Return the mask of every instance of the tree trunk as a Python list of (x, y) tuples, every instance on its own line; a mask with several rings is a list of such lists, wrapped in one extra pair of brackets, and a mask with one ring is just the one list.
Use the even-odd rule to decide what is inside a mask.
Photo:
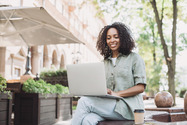
[(176, 32), (177, 16), (177, 1), (175, 0), (172, 1), (173, 5), (173, 21), (172, 36), (172, 54), (171, 67), (169, 71), (168, 69), (168, 76), (169, 88), (169, 92), (173, 95), (174, 99), (174, 105), (176, 105), (175, 100), (175, 75), (176, 59)]
[(153, 49), (153, 59), (155, 65), (156, 63), (156, 43), (154, 33), (153, 31), (153, 46), (154, 44)]
[[(174, 100), (174, 105), (176, 104), (175, 101), (175, 73), (176, 57), (176, 32), (177, 16), (177, 1), (175, 0), (173, 0), (173, 20), (172, 37), (172, 59), (169, 55), (168, 51), (168, 47), (165, 41), (163, 33), (162, 24), (163, 22), (162, 21), (163, 17), (162, 16), (160, 20), (159, 15), (159, 13), (157, 8), (156, 1), (154, 0), (152, 0), (151, 3), (152, 6), (155, 14), (156, 23), (157, 23), (158, 30), (163, 48), (165, 60), (168, 68), (168, 77), (169, 91), (172, 95)], [(162, 8), (162, 13), (161, 15), (163, 16), (163, 12), (164, 8)]]
[(154, 26), (153, 26), (149, 28), (153, 29), (152, 30), (153, 42), (153, 51), (152, 49), (153, 55), (153, 61), (155, 65), (156, 63), (156, 45), (155, 34), (154, 29), (155, 31)]
[[(174, 104), (172, 105), (176, 105), (175, 100), (175, 70), (174, 72), (173, 68), (168, 68), (168, 79), (169, 87), (169, 91), (172, 95), (174, 100)], [(172, 65), (168, 66), (171, 67), (171, 66)]]

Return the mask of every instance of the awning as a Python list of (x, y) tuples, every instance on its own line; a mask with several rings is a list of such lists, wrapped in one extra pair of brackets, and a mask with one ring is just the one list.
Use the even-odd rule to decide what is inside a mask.
[(54, 44), (78, 43), (82, 43), (81, 41), (77, 39), (74, 35), (63, 26), (62, 23), (57, 22), (43, 7), (34, 7), (30, 8), (26, 7), (0, 7), (0, 45), (1, 47), (8, 46), (20, 46), (24, 45), (31, 46), (43, 45)]

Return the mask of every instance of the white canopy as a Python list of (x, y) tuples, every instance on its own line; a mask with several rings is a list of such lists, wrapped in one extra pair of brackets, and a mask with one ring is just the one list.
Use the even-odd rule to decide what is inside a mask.
[(9, 46), (20, 46), (24, 45), (31, 46), (41, 45), (54, 44), (77, 43), (83, 43), (79, 40), (60, 23), (55, 20), (43, 7), (35, 7), (29, 8), (23, 7), (19, 8), (11, 7), (0, 7), (0, 47)]

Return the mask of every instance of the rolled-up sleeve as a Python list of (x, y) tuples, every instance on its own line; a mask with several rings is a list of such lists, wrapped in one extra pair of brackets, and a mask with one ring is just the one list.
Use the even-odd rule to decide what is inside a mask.
[(145, 84), (146, 86), (146, 75), (145, 68), (145, 64), (142, 58), (138, 55), (136, 55), (135, 57), (134, 55), (133, 64), (133, 68), (132, 66), (133, 70), (134, 83), (135, 85), (140, 84)]

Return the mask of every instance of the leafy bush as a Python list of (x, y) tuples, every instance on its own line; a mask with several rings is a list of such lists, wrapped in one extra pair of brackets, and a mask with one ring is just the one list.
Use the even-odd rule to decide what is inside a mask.
[(4, 78), (0, 75), (0, 92), (4, 92), (6, 87), (7, 87), (6, 83), (6, 79)]
[(45, 70), (40, 73), (40, 77), (48, 77), (61, 76), (67, 76), (67, 71), (64, 69), (60, 69), (58, 70)]
[(184, 95), (187, 90), (187, 88), (182, 88), (179, 93), (179, 97), (184, 98)]
[(37, 81), (35, 81), (32, 79), (28, 79), (23, 85), (22, 90), (28, 93), (35, 93), (48, 94), (52, 93), (61, 94), (68, 94), (69, 92), (68, 87), (65, 87), (59, 84), (53, 85), (49, 83), (47, 83), (43, 80), (41, 79)]
[(11, 97), (11, 92), (4, 89), (6, 89), (7, 88), (6, 79), (4, 78), (0, 75), (0, 93), (7, 93), (10, 99)]

